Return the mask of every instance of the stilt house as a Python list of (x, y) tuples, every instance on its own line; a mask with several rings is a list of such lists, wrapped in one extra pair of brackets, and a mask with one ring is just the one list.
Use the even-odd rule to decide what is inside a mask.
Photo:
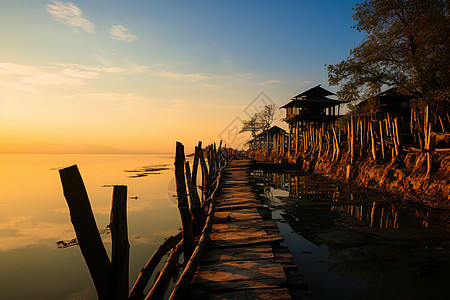
[(329, 130), (336, 120), (340, 117), (339, 113), (341, 104), (346, 103), (346, 101), (335, 100), (327, 97), (335, 94), (323, 88), (318, 85), (293, 97), (290, 102), (281, 107), (282, 108), (286, 109), (286, 116), (283, 121), (287, 122), (289, 126), (288, 141), (289, 149), (298, 152), (299, 145), (302, 138), (301, 133), (302, 131), (307, 133), (314, 129), (320, 129)]

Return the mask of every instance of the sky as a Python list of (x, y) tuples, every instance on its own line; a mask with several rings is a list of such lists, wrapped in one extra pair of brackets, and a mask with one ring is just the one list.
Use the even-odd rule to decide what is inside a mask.
[[(1, 0), (0, 5), (0, 35), (2, 39), (0, 50), (0, 153), (87, 152), (173, 153), (176, 141), (182, 142), (189, 152), (200, 139), (205, 144), (222, 140), (231, 147), (241, 147), (246, 137), (238, 133), (243, 121), (264, 105), (273, 103), (279, 107), (301, 92), (318, 84), (336, 93), (337, 87), (328, 87), (326, 64), (335, 64), (346, 58), (350, 50), (361, 43), (363, 35), (350, 27), (354, 24), (352, 16), (356, 1), (268, 1), (264, 0), (252, 1), (157, 1), (141, 0), (123, 1), (111, 0), (81, 1)], [(283, 112), (279, 111), (275, 116), (275, 124), (287, 128), (280, 120)]]

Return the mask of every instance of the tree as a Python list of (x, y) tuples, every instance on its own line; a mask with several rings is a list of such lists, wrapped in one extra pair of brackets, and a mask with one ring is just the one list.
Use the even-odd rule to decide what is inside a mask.
[(356, 22), (354, 28), (367, 34), (361, 45), (351, 50), (348, 58), (337, 64), (327, 66), (330, 85), (340, 85), (340, 90), (336, 93), (342, 100), (360, 100), (374, 95), (380, 92), (382, 88), (395, 86), (408, 93), (417, 95), (436, 108), (448, 105), (450, 92), (450, 21), (448, 0), (367, 0), (355, 5), (353, 18)]
[(264, 131), (270, 128), (271, 124), (272, 124), (274, 115), (277, 107), (273, 104), (268, 104), (270, 105), (265, 105), (262, 109), (257, 112), (248, 120), (243, 121), (243, 125), (240, 132), (251, 132), (253, 139), (259, 131)]

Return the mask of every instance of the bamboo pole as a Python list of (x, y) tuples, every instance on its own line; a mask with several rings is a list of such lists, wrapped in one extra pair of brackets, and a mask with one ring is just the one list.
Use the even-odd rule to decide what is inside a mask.
[(384, 143), (383, 126), (382, 121), (379, 121), (380, 137), (381, 150), (382, 154), (382, 158), (384, 161), (385, 157), (385, 147)]
[(397, 116), (394, 120), (395, 130), (395, 134), (396, 142), (398, 146), (398, 154), (402, 153), (403, 149), (403, 145), (400, 138), (400, 132), (398, 124), (398, 120)]
[(354, 133), (354, 116), (352, 115), (351, 114), (350, 127), (349, 133), (350, 137), (350, 148), (351, 164), (353, 164), (354, 160), (354, 144), (355, 140)]
[(147, 263), (141, 271), (131, 291), (130, 290), (129, 300), (139, 300), (145, 297), (144, 290), (154, 271), (163, 257), (164, 257), (167, 252), (174, 247), (181, 241), (182, 237), (182, 232), (180, 231), (177, 235), (167, 238), (159, 247), (153, 254)]
[(111, 251), (111, 259), (115, 296), (115, 300), (124, 300), (128, 299), (129, 285), (129, 249), (130, 247), (128, 239), (127, 214), (127, 186), (121, 185), (116, 185), (113, 190), (113, 196), (111, 213), (109, 226), (111, 231), (112, 250)]
[(360, 122), (360, 156), (364, 155), (363, 154), (364, 146), (364, 134), (363, 125), (363, 121), (362, 119), (358, 122)]
[(80, 249), (85, 260), (94, 283), (99, 300), (108, 300), (113, 299), (113, 287), (112, 268), (98, 230), (85, 187), (77, 166), (74, 165), (60, 170), (59, 171), (65, 197), (70, 211), (71, 221), (76, 233)]
[(164, 267), (160, 273), (157, 279), (152, 288), (149, 292), (145, 298), (145, 300), (159, 300), (163, 299), (164, 295), (166, 292), (171, 279), (175, 275), (177, 268), (178, 261), (184, 246), (183, 240), (176, 245), (176, 247), (171, 250), (169, 257)]
[(332, 128), (335, 141), (336, 147), (336, 162), (339, 158), (340, 150), (339, 143), (336, 133), (334, 125)]
[(443, 134), (445, 132), (445, 128), (442, 120), (440, 114), (438, 117), (440, 122), (441, 127)]
[(178, 208), (180, 213), (182, 224), (182, 231), (184, 243), (184, 263), (187, 263), (192, 253), (194, 248), (193, 229), (192, 218), (190, 213), (187, 195), (185, 178), (184, 169), (184, 163), (185, 159), (184, 152), (184, 146), (179, 142), (177, 142), (176, 145), (175, 168), (176, 186), (178, 201)]
[(373, 125), (371, 120), (369, 123), (369, 127), (371, 139), (371, 144), (372, 156), (375, 161), (376, 159), (376, 154), (375, 143), (375, 139), (373, 129)]

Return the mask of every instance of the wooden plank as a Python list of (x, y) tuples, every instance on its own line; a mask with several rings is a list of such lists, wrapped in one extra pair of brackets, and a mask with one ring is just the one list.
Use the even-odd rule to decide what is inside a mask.
[(279, 286), (286, 281), (284, 270), (279, 264), (275, 264), (270, 261), (264, 260), (260, 261), (225, 261), (220, 264), (205, 265), (201, 265), (198, 270), (192, 281), (192, 285), (210, 291), (221, 291), (237, 289), (259, 288)]
[(271, 243), (278, 243), (283, 241), (283, 237), (276, 235), (266, 235), (264, 236), (259, 236), (235, 238), (230, 237), (229, 239), (223, 239), (222, 236), (218, 236), (214, 239), (212, 239), (211, 244), (211, 248), (228, 247), (233, 247), (254, 245), (258, 244)]
[(245, 209), (229, 211), (216, 212), (215, 215), (215, 219), (218, 220), (226, 219), (230, 221), (233, 221), (241, 219), (262, 219), (260, 214), (259, 213), (256, 208), (248, 208), (250, 209)]
[(262, 204), (250, 203), (241, 203), (243, 204), (227, 205), (223, 205), (216, 207), (216, 211), (225, 211), (242, 209), (253, 208), (263, 207)]
[(234, 292), (214, 294), (210, 295), (209, 299), (220, 300), (226, 300), (224, 299), (233, 300), (242, 300), (240, 299), (251, 300), (255, 299), (268, 300), (277, 299), (282, 300), (287, 299), (291, 299), (289, 289), (285, 288), (275, 288), (271, 289), (261, 289), (247, 290)]
[(261, 245), (255, 245), (251, 247), (222, 248), (212, 249), (208, 249), (207, 253), (205, 253), (201, 260), (201, 263), (209, 263), (227, 261), (257, 260), (266, 259), (274, 259), (274, 255), (272, 251), (272, 247), (268, 244), (263, 244)]

